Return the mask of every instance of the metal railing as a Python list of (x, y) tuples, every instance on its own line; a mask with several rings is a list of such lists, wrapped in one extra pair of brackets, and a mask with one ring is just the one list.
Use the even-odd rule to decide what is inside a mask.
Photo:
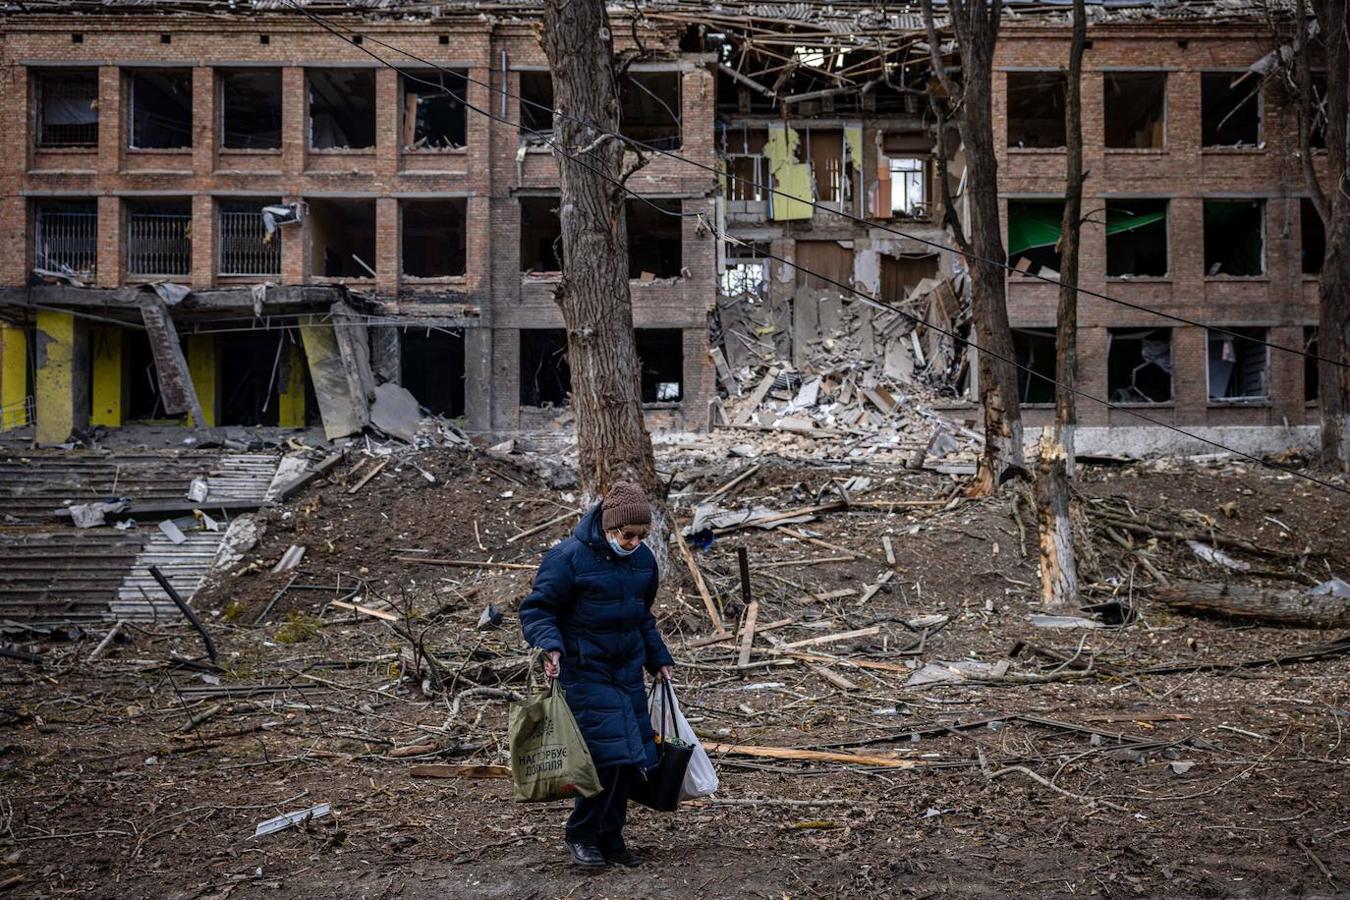
[(97, 210), (85, 211), (53, 210), (40, 208), (37, 213), (34, 247), (34, 265), (38, 268), (81, 275), (93, 275), (96, 269), (97, 245)]
[(191, 265), (191, 214), (132, 212), (128, 217), (127, 265), (129, 273), (135, 275), (189, 275)]
[(275, 276), (281, 273), (280, 231), (275, 232), (268, 241), (260, 208), (252, 211), (222, 211), (219, 215), (219, 274), (242, 276)]

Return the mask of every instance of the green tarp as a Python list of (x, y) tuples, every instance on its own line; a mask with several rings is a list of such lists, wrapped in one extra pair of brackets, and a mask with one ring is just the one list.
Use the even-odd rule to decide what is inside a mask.
[[(1058, 243), (1061, 233), (1062, 205), (1010, 205), (1008, 237), (1008, 255), (1013, 256), (1038, 247), (1053, 246)], [(1161, 210), (1146, 213), (1132, 214), (1120, 209), (1108, 209), (1106, 231), (1109, 236), (1145, 227), (1166, 220), (1166, 212)]]

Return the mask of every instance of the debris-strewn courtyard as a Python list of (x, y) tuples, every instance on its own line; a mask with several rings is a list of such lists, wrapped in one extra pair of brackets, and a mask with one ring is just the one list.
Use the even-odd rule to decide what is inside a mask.
[[(8, 638), (42, 663), (0, 658), (0, 889), (28, 897), (745, 896), (1245, 896), (1342, 894), (1350, 880), (1350, 829), (1344, 813), (1350, 744), (1350, 630), (1275, 628), (1183, 613), (1164, 604), (1158, 581), (1301, 590), (1345, 576), (1350, 553), (1343, 496), (1284, 474), (1223, 461), (1085, 466), (1078, 488), (1095, 557), (1080, 561), (1094, 612), (1083, 621), (1039, 620), (1034, 523), (1012, 487), (993, 499), (963, 500), (952, 476), (903, 468), (731, 457), (710, 443), (661, 450), (681, 525), (713, 494), (689, 549), (729, 634), (718, 640), (684, 554), (672, 545), (658, 605), (685, 710), (718, 764), (722, 790), (671, 815), (632, 811), (630, 840), (652, 854), (646, 869), (578, 873), (560, 847), (564, 805), (518, 806), (503, 775), (507, 696), (529, 689), (516, 611), (541, 552), (571, 529), (577, 497), (544, 481), (529, 455), (438, 448), (377, 459), (355, 452), (261, 517), (262, 540), (192, 600), (220, 654), (210, 666), (198, 633), (178, 616), (125, 624), (106, 644), (107, 623)], [(747, 548), (755, 625), (748, 642), (736, 551)], [(260, 822), (306, 809), (314, 818), (255, 837)], [(271, 573), (293, 545), (305, 548), (297, 566)], [(742, 528), (730, 513), (759, 509)]]

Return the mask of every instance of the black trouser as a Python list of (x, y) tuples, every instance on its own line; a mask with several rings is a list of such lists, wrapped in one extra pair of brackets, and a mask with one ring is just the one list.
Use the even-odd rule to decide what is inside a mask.
[(596, 769), (603, 791), (589, 798), (576, 797), (573, 810), (566, 823), (566, 837), (569, 842), (594, 845), (604, 852), (621, 851), (625, 846), (622, 832), (626, 819), (626, 811), (633, 771), (632, 766), (613, 766)]

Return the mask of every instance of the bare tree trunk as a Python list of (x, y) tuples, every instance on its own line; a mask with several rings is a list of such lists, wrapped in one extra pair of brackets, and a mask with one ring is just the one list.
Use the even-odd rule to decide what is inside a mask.
[(969, 265), (972, 283), (972, 310), (979, 351), (979, 383), (985, 423), (985, 449), (971, 493), (978, 495), (995, 491), (1010, 469), (1025, 471), (1020, 408), (1017, 392), (1017, 373), (1006, 306), (1005, 253), (999, 215), (996, 148), (992, 112), (992, 65), (1001, 18), (1002, 3), (950, 0), (948, 6), (961, 57), (962, 80), (959, 87), (946, 71), (934, 21), (932, 0), (921, 0), (935, 72), (949, 96), (961, 98), (958, 124), (968, 160), (968, 194), (971, 198)]
[(1078, 588), (1070, 511), (1072, 503), (1070, 481), (1075, 469), (1074, 447), (1076, 366), (1077, 312), (1083, 173), (1083, 150), (1080, 85), (1086, 38), (1085, 0), (1074, 0), (1072, 37), (1066, 89), (1066, 188), (1061, 237), (1061, 270), (1056, 339), (1056, 414), (1051, 436), (1041, 441), (1041, 457), (1036, 484), (1043, 605), (1053, 610), (1072, 610), (1078, 606)]
[(625, 220), (624, 163), (625, 147), (618, 138), (603, 136), (583, 122), (611, 132), (619, 130), (619, 98), (609, 22), (603, 0), (545, 0), (541, 41), (552, 71), (555, 107), (569, 116), (554, 115), (554, 135), (562, 150), (583, 160), (585, 165), (555, 151), (560, 171), (560, 214), (565, 271), (555, 295), (567, 330), (572, 399), (578, 437), (579, 473), (583, 494), (594, 497), (602, 494), (617, 480), (638, 482), (654, 501), (665, 497), (656, 475), (652, 447), (641, 408), (639, 367), (636, 354), (628, 273), (628, 245)]
[(1321, 449), (1324, 462), (1350, 473), (1350, 280), (1350, 202), (1347, 163), (1350, 153), (1350, 127), (1346, 124), (1350, 110), (1350, 28), (1346, 0), (1312, 0), (1312, 9), (1320, 28), (1318, 38), (1324, 49), (1327, 78), (1325, 103), (1327, 149), (1325, 186), (1317, 177), (1310, 140), (1313, 111), (1312, 58), (1308, 40), (1305, 2), (1299, 0), (1295, 19), (1300, 143), (1305, 179), (1314, 206), (1323, 223), (1326, 239), (1319, 279), (1318, 376), (1321, 414)]

